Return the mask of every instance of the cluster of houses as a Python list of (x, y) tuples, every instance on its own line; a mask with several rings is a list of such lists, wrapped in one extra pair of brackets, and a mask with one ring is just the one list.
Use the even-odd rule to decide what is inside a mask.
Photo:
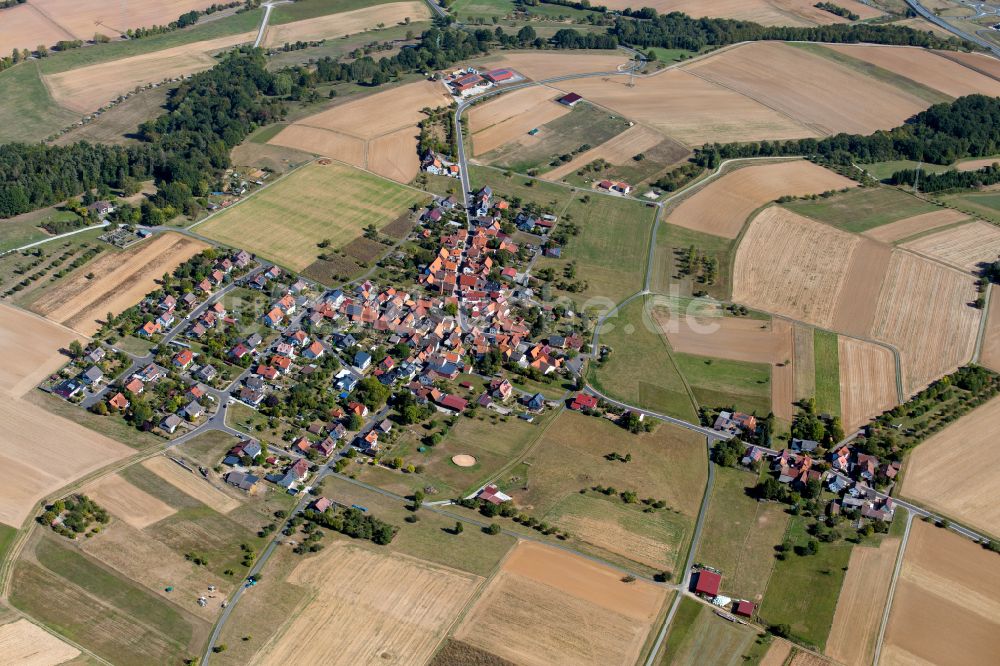
[(460, 175), (460, 166), (442, 155), (433, 151), (428, 150), (421, 158), (421, 169), (426, 172), (431, 174), (458, 178)]
[(443, 74), (444, 81), (454, 96), (465, 97), (477, 94), (498, 85), (522, 80), (523, 76), (514, 70), (507, 68), (500, 68), (481, 72), (473, 67), (468, 67), (451, 71)]
[(72, 365), (82, 368), (75, 377), (65, 378), (52, 387), (52, 392), (66, 400), (70, 400), (80, 395), (85, 391), (97, 392), (107, 379), (103, 367), (110, 368), (110, 360), (104, 347), (96, 346)]

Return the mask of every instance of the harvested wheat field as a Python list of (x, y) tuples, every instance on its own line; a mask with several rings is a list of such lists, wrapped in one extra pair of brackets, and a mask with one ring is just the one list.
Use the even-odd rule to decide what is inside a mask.
[(920, 521), (914, 521), (905, 551), (900, 577), (895, 590), (880, 663), (887, 666), (909, 666), (915, 664), (947, 664), (957, 666), (994, 663), (1000, 651), (1000, 567), (995, 554), (954, 533)]
[(220, 513), (228, 513), (242, 505), (239, 501), (213, 486), (210, 482), (193, 472), (189, 472), (173, 461), (163, 456), (156, 456), (143, 462), (142, 465), (181, 491)]
[(29, 49), (34, 50), (39, 44), (50, 46), (61, 40), (73, 40), (75, 36), (45, 16), (32, 4), (22, 4), (3, 10), (0, 19), (0, 54), (10, 55), (13, 49)]
[(826, 654), (849, 666), (867, 666), (872, 663), (872, 657), (885, 606), (888, 600), (889, 587), (900, 543), (899, 538), (884, 538), (878, 548), (857, 546), (852, 549), (848, 566), (848, 571), (840, 591), (831, 631), (826, 644)]
[(905, 243), (903, 247), (924, 256), (943, 262), (961, 270), (967, 271), (973, 274), (978, 274), (982, 268), (981, 264), (997, 261), (1000, 256), (1000, 230), (997, 226), (980, 221), (976, 221), (971, 223), (945, 230)]
[(641, 125), (636, 125), (596, 147), (580, 153), (570, 161), (545, 173), (544, 178), (554, 180), (558, 180), (572, 173), (578, 169), (598, 159), (602, 159), (614, 165), (621, 165), (631, 163), (635, 155), (645, 152), (667, 140), (663, 135), (648, 127)]
[(26, 619), (20, 619), (14, 622), (0, 626), (0, 651), (4, 663), (22, 666), (53, 666), (70, 661), (80, 655), (80, 651)]
[(876, 308), (883, 284), (889, 268), (892, 252), (891, 246), (873, 241), (867, 238), (861, 237), (852, 254), (847, 270), (847, 274), (832, 319), (833, 327), (838, 331), (859, 337), (866, 337), (875, 319)]
[(1000, 439), (996, 435), (995, 428), (1000, 419), (1000, 398), (994, 398), (920, 444), (910, 455), (901, 493), (960, 521), (994, 534), (1000, 534), (1000, 507), (995, 501), (1000, 489)]
[(134, 528), (142, 529), (175, 513), (176, 509), (132, 484), (118, 475), (108, 475), (84, 488), (83, 492), (109, 511), (113, 515)]
[(857, 186), (853, 181), (808, 161), (792, 160), (739, 168), (712, 181), (681, 202), (666, 218), (669, 223), (698, 231), (728, 238), (737, 237), (747, 219), (756, 209), (784, 195), (801, 196)]
[(56, 103), (66, 108), (83, 113), (91, 112), (137, 87), (206, 70), (218, 64), (213, 54), (254, 39), (254, 32), (236, 35), (198, 42), (43, 76), (46, 85)]
[(876, 80), (822, 56), (780, 42), (754, 42), (723, 51), (718, 54), (689, 64), (684, 70), (756, 100), (821, 134), (834, 134), (840, 132), (866, 134), (900, 125), (909, 117), (926, 108), (927, 102), (887, 83)]
[(761, 310), (790, 317), (823, 328), (830, 327), (840, 292), (846, 278), (850, 257), (860, 238), (775, 206), (765, 209), (751, 223), (737, 251), (734, 264), (733, 300)]
[[(232, 588), (233, 582), (185, 559), (181, 554), (155, 538), (156, 529), (142, 531), (121, 522), (117, 522), (102, 530), (100, 534), (81, 543), (82, 550), (104, 565), (112, 568), (163, 599), (182, 606), (185, 610), (210, 621), (217, 617), (222, 610), (217, 602), (201, 608), (196, 602), (197, 598), (206, 593), (208, 586), (215, 585), (224, 596)], [(173, 587), (173, 592), (167, 592), (166, 587)]]
[(892, 256), (888, 273), (876, 310), (875, 322), (870, 336), (894, 346), (900, 351), (904, 393), (911, 394), (970, 360), (974, 349), (982, 312), (972, 306), (977, 294), (972, 277), (907, 252), (895, 251)]
[(454, 636), (460, 640), (517, 663), (526, 665), (635, 663), (656, 618), (667, 597), (667, 591), (644, 581), (622, 582), (621, 573), (576, 555), (533, 542), (521, 541), (503, 564), (502, 568), (467, 615)]
[[(143, 241), (123, 252), (108, 253), (87, 265), (87, 271), (77, 271), (34, 303), (32, 308), (47, 318), (86, 335), (94, 334), (109, 311), (116, 315), (134, 305), (156, 287), (156, 281), (185, 261), (208, 247), (206, 243), (175, 233), (163, 233), (151, 240)], [(93, 279), (86, 279), (89, 273), (96, 275)]]
[(867, 423), (870, 419), (895, 406), (898, 400), (896, 388), (895, 359), (891, 350), (877, 344), (839, 335), (838, 341), (840, 384), (840, 401), (843, 424), (847, 432)]
[(92, 39), (96, 31), (110, 37), (115, 37), (130, 28), (169, 24), (187, 11), (203, 9), (213, 4), (215, 0), (171, 0), (167, 2), (160, 0), (130, 0), (126, 3), (115, 3), (104, 0), (28, 0), (29, 4), (34, 6), (77, 38), (83, 40)]
[(0, 402), (0, 423), (5, 424), (0, 432), (0, 467), (3, 471), (3, 481), (0, 485), (0, 522), (18, 527), (44, 497), (77, 479), (133, 453), (131, 449), (96, 432), (54, 415), (25, 400), (5, 399)]
[(523, 52), (500, 52), (497, 57), (483, 62), (491, 69), (504, 67), (513, 69), (530, 79), (539, 80), (575, 74), (598, 72), (614, 72), (619, 70), (621, 66), (628, 63), (629, 59), (620, 53), (610, 53), (606, 51), (576, 51), (568, 52), (531, 50)]
[(368, 31), (375, 28), (379, 24), (391, 25), (401, 23), (408, 18), (413, 22), (427, 20), (432, 16), (426, 3), (411, 0), (406, 2), (395, 2), (380, 4), (351, 11), (342, 12), (284, 24), (270, 26), (267, 30), (263, 46), (278, 46), (299, 41), (319, 41)]
[(683, 69), (673, 68), (652, 76), (635, 79), (634, 87), (629, 87), (629, 76), (615, 76), (581, 79), (552, 85), (566, 92), (576, 92), (589, 101), (611, 110), (639, 123), (646, 124), (692, 148), (710, 142), (754, 141), (814, 137), (822, 133), (798, 122), (764, 103), (698, 77)]
[[(946, 51), (935, 51), (938, 55), (958, 62), (965, 66), (998, 80), (1000, 80), (1000, 60), (991, 55), (975, 53), (969, 53)], [(952, 36), (949, 32), (944, 36)]]
[(957, 62), (937, 55), (932, 51), (921, 48), (905, 48), (852, 44), (850, 45), (830, 45), (826, 47), (843, 54), (859, 59), (895, 73), (939, 91), (952, 97), (956, 97), (976, 93), (992, 96), (1000, 96), (1000, 81), (980, 73)]
[(441, 83), (420, 81), (382, 92), (352, 100), (303, 119), (285, 128), (267, 143), (333, 158), (400, 182), (410, 182), (420, 170), (417, 149), (418, 123), (425, 116), (419, 111), (424, 108), (437, 108), (450, 104), (450, 99)]
[(862, 233), (864, 235), (874, 240), (884, 243), (892, 243), (942, 227), (951, 225), (967, 219), (969, 215), (953, 209), (942, 209), (942, 210), (925, 213), (873, 228)]
[(978, 361), (982, 365), (996, 372), (1000, 372), (1000, 292), (992, 287), (989, 309)]
[(287, 579), (291, 583), (311, 587), (316, 593), (255, 662), (267, 665), (298, 664), (421, 664), (427, 662), (454, 620), (471, 597), (481, 578), (403, 555), (379, 552), (339, 542), (330, 544), (319, 554), (298, 565)]
[(783, 666), (791, 654), (793, 648), (793, 644), (782, 638), (774, 638), (766, 653), (760, 662), (760, 666)]
[[(811, 0), (651, 0), (641, 5), (655, 8), (659, 13), (682, 12), (693, 17), (729, 18), (757, 23), (761, 25), (803, 27), (848, 22), (848, 20), (815, 7), (815, 2)], [(882, 12), (856, 0), (838, 0), (837, 4), (857, 14), (863, 19), (881, 16)], [(627, 0), (609, 0), (604, 3), (609, 9), (622, 9), (634, 7), (634, 3)]]
[(474, 107), (470, 114), (470, 129), (472, 133), (473, 151), (474, 156), (479, 156), (519, 138), (527, 137), (527, 132), (569, 113), (570, 108), (555, 101), (562, 94), (546, 86), (536, 86), (505, 94), (486, 104)]
[(4, 361), (0, 366), (0, 394), (17, 398), (31, 390), (51, 373), (67, 363), (69, 359), (60, 352), (74, 340), (82, 340), (81, 336), (70, 330), (36, 315), (0, 302), (0, 356)]

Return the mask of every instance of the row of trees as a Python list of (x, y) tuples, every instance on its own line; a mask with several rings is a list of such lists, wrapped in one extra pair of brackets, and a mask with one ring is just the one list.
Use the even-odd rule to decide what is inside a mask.
[(889, 180), (891, 184), (912, 186), (924, 192), (932, 193), (955, 189), (971, 189), (1000, 183), (1000, 166), (994, 164), (975, 171), (948, 171), (937, 174), (930, 174), (924, 171), (913, 169), (900, 170), (892, 174)]

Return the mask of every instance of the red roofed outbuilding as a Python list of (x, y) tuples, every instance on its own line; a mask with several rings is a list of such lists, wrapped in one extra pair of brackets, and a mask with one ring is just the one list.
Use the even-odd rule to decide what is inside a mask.
[(752, 618), (753, 615), (756, 608), (755, 604), (746, 600), (741, 600), (735, 603), (733, 610), (734, 613), (743, 617)]
[(714, 597), (718, 595), (721, 583), (721, 575), (712, 571), (701, 570), (696, 575), (693, 587), (693, 592), (710, 597)]

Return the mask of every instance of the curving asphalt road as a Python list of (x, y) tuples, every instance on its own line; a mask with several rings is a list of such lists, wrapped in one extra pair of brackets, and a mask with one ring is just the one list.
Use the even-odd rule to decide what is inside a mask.
[(920, 0), (906, 0), (907, 4), (916, 12), (921, 16), (932, 23), (952, 33), (960, 38), (976, 44), (992, 53), (995, 57), (1000, 57), (1000, 47), (977, 35), (966, 32), (958, 28), (947, 21), (939, 17), (921, 4)]

